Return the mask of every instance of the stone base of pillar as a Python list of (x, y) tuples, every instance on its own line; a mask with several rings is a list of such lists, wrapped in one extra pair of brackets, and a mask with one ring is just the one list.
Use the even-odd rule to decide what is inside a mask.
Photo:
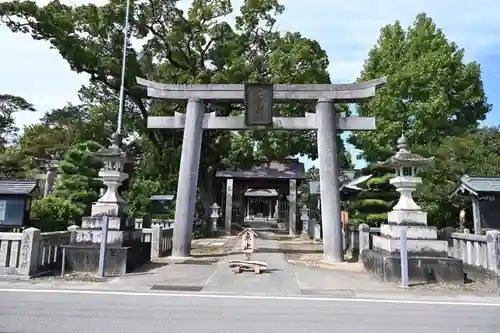
[[(105, 272), (106, 276), (120, 276), (146, 263), (150, 260), (151, 243), (142, 243), (142, 229), (135, 229), (134, 223), (130, 223), (131, 219), (125, 217), (109, 216), (108, 221), (107, 243), (108, 245), (106, 259)], [(66, 256), (65, 264), (68, 271), (73, 271), (95, 273), (98, 269), (102, 229), (102, 222), (103, 218), (101, 216), (83, 217), (81, 228), (75, 228), (69, 245), (65, 246)]]
[[(416, 284), (442, 282), (451, 283), (460, 285), (464, 283), (464, 272), (462, 260), (446, 257), (438, 256), (434, 257), (414, 255), (408, 257), (408, 276), (410, 284)], [(371, 272), (377, 277), (386, 282), (401, 282), (401, 261), (399, 253), (389, 253), (379, 250), (364, 250), (361, 254), (361, 260), (365, 270)]]
[(463, 262), (458, 259), (448, 257), (448, 245), (447, 241), (437, 240), (437, 229), (433, 227), (428, 227), (418, 222), (414, 224), (408, 222), (404, 225), (399, 224), (393, 225), (389, 224), (381, 226), (380, 236), (373, 236), (372, 241), (372, 249), (362, 251), (361, 260), (365, 269), (373, 273), (386, 282), (396, 282), (401, 280), (401, 261), (400, 257), (401, 243), (401, 230), (406, 229), (407, 235), (408, 265), (408, 275), (410, 283), (419, 283), (442, 282), (464, 284), (464, 277)]

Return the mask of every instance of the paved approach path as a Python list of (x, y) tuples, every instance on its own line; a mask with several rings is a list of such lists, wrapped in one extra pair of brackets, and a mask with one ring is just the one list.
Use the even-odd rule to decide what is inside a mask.
[(58, 292), (53, 290), (47, 292), (27, 291), (23, 292), (9, 291), (0, 291), (0, 332), (47, 333), (95, 333), (99, 332), (114, 333), (124, 332), (171, 333), (273, 333), (341, 332), (356, 333), (443, 333), (472, 332), (489, 333), (500, 332), (500, 307), (491, 305), (418, 303), (392, 301), (388, 302), (345, 300), (319, 300), (300, 298), (280, 298), (210, 297), (199, 294), (184, 296), (174, 296), (167, 294), (133, 294), (104, 292), (98, 293)]
[(201, 292), (208, 293), (220, 293), (246, 295), (250, 294), (255, 295), (301, 295), (301, 289), (293, 271), (283, 253), (278, 242), (275, 238), (273, 232), (257, 231), (260, 235), (256, 241), (257, 250), (251, 255), (251, 260), (262, 261), (266, 262), (268, 266), (268, 270), (259, 275), (252, 272), (243, 272), (240, 274), (235, 274), (229, 267), (229, 260), (245, 260), (245, 256), (241, 250), (241, 242), (236, 246), (226, 258), (220, 261), (213, 275), (208, 279)]

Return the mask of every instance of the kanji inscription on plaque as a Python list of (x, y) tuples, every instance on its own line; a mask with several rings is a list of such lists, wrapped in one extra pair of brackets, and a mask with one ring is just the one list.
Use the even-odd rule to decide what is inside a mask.
[(273, 84), (245, 84), (245, 121), (247, 126), (271, 126), (273, 122)]

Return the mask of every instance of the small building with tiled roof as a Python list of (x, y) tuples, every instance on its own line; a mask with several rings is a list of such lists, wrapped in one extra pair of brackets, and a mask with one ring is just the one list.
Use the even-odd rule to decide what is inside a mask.
[(23, 227), (29, 219), (30, 195), (39, 194), (39, 190), (36, 180), (5, 180), (0, 182), (0, 231)]
[(288, 224), (290, 232), (295, 232), (299, 221), (297, 217), (298, 211), (297, 203), (298, 189), (302, 181), (307, 181), (307, 175), (304, 165), (296, 158), (288, 157), (282, 160), (264, 161), (247, 169), (218, 170), (215, 176), (225, 183), (225, 193), (222, 197), (222, 214), (224, 218), (224, 228), (229, 234), (232, 222), (243, 223), (248, 220), (265, 219), (272, 222)]
[(461, 194), (470, 195), (472, 202), (472, 209), (474, 225), (474, 233), (480, 233), (485, 230), (500, 229), (500, 176), (473, 176), (466, 175), (462, 176), (455, 189), (452, 195)]

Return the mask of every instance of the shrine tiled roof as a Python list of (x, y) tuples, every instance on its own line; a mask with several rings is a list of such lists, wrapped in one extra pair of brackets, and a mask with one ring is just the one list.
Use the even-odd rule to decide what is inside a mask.
[(27, 195), (34, 191), (37, 185), (37, 180), (6, 180), (4, 181), (0, 181), (0, 194), (5, 195)]
[(485, 192), (494, 193), (500, 193), (500, 176), (473, 176), (463, 175), (457, 185), (456, 190), (452, 193), (462, 192), (462, 193), (466, 191), (472, 194), (476, 195), (479, 193), (487, 193)]
[(269, 161), (246, 170), (220, 170), (216, 172), (216, 177), (223, 178), (240, 178), (273, 179), (307, 179), (307, 175), (303, 163), (299, 162), (298, 159), (287, 159), (283, 161)]

